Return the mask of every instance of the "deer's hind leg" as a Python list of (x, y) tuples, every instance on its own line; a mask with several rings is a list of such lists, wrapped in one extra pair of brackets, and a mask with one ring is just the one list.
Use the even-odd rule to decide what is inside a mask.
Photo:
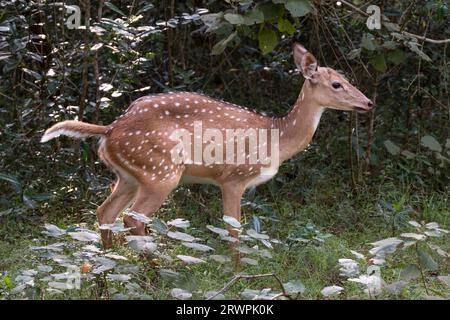
[[(113, 190), (113, 191), (97, 210), (98, 225), (114, 223), (120, 212), (128, 206), (134, 199), (137, 193), (137, 186), (136, 182), (129, 178), (128, 179), (123, 175), (117, 173), (117, 181)], [(102, 241), (105, 248), (110, 248), (112, 245), (112, 232), (109, 230), (101, 230)]]
[[(162, 205), (170, 193), (178, 184), (182, 174), (173, 174), (169, 179), (165, 179), (161, 181), (155, 180), (145, 180), (139, 181), (139, 186), (135, 202), (131, 208), (132, 211), (147, 216), (153, 215)], [(124, 221), (127, 227), (132, 228), (130, 232), (135, 235), (146, 235), (145, 223), (132, 218), (131, 216), (125, 216)]]

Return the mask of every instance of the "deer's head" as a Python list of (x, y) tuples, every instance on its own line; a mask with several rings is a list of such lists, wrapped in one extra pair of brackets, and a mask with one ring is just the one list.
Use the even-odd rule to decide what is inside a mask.
[(330, 68), (318, 66), (317, 59), (300, 44), (295, 43), (293, 47), (293, 54), (295, 63), (300, 72), (302, 73), (311, 89), (311, 95), (320, 106), (328, 108), (343, 110), (355, 110), (361, 112), (365, 112), (371, 110), (374, 106), (373, 102), (369, 99), (360, 91), (348, 82), (344, 77), (334, 70)]

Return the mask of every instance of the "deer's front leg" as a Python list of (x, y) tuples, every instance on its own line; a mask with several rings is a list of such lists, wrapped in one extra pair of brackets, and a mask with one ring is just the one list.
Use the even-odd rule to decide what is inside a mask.
[[(246, 187), (234, 183), (222, 185), (222, 191), (223, 205), (224, 215), (230, 216), (234, 218), (240, 222), (241, 218), (241, 199)], [(235, 241), (231, 243), (230, 247), (233, 257), (233, 259), (236, 265), (240, 265), (240, 254), (238, 250), (239, 244), (239, 236), (238, 232), (228, 225), (227, 227), (229, 232), (231, 236), (235, 238)]]

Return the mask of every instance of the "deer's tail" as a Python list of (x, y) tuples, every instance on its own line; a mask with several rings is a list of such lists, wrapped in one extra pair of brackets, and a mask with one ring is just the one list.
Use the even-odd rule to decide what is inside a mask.
[(86, 123), (79, 121), (68, 120), (56, 124), (50, 128), (46, 130), (44, 134), (41, 139), (41, 143), (44, 143), (48, 141), (61, 135), (64, 135), (76, 138), (83, 138), (93, 136), (105, 136), (108, 131), (108, 127)]

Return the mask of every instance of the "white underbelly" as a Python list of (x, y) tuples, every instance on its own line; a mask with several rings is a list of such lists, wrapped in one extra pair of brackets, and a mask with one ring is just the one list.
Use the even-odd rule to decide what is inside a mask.
[(263, 169), (259, 175), (257, 176), (247, 184), (246, 188), (251, 188), (249, 187), (257, 186), (266, 182), (273, 178), (277, 173), (278, 172), (278, 168), (266, 168), (268, 169)]

